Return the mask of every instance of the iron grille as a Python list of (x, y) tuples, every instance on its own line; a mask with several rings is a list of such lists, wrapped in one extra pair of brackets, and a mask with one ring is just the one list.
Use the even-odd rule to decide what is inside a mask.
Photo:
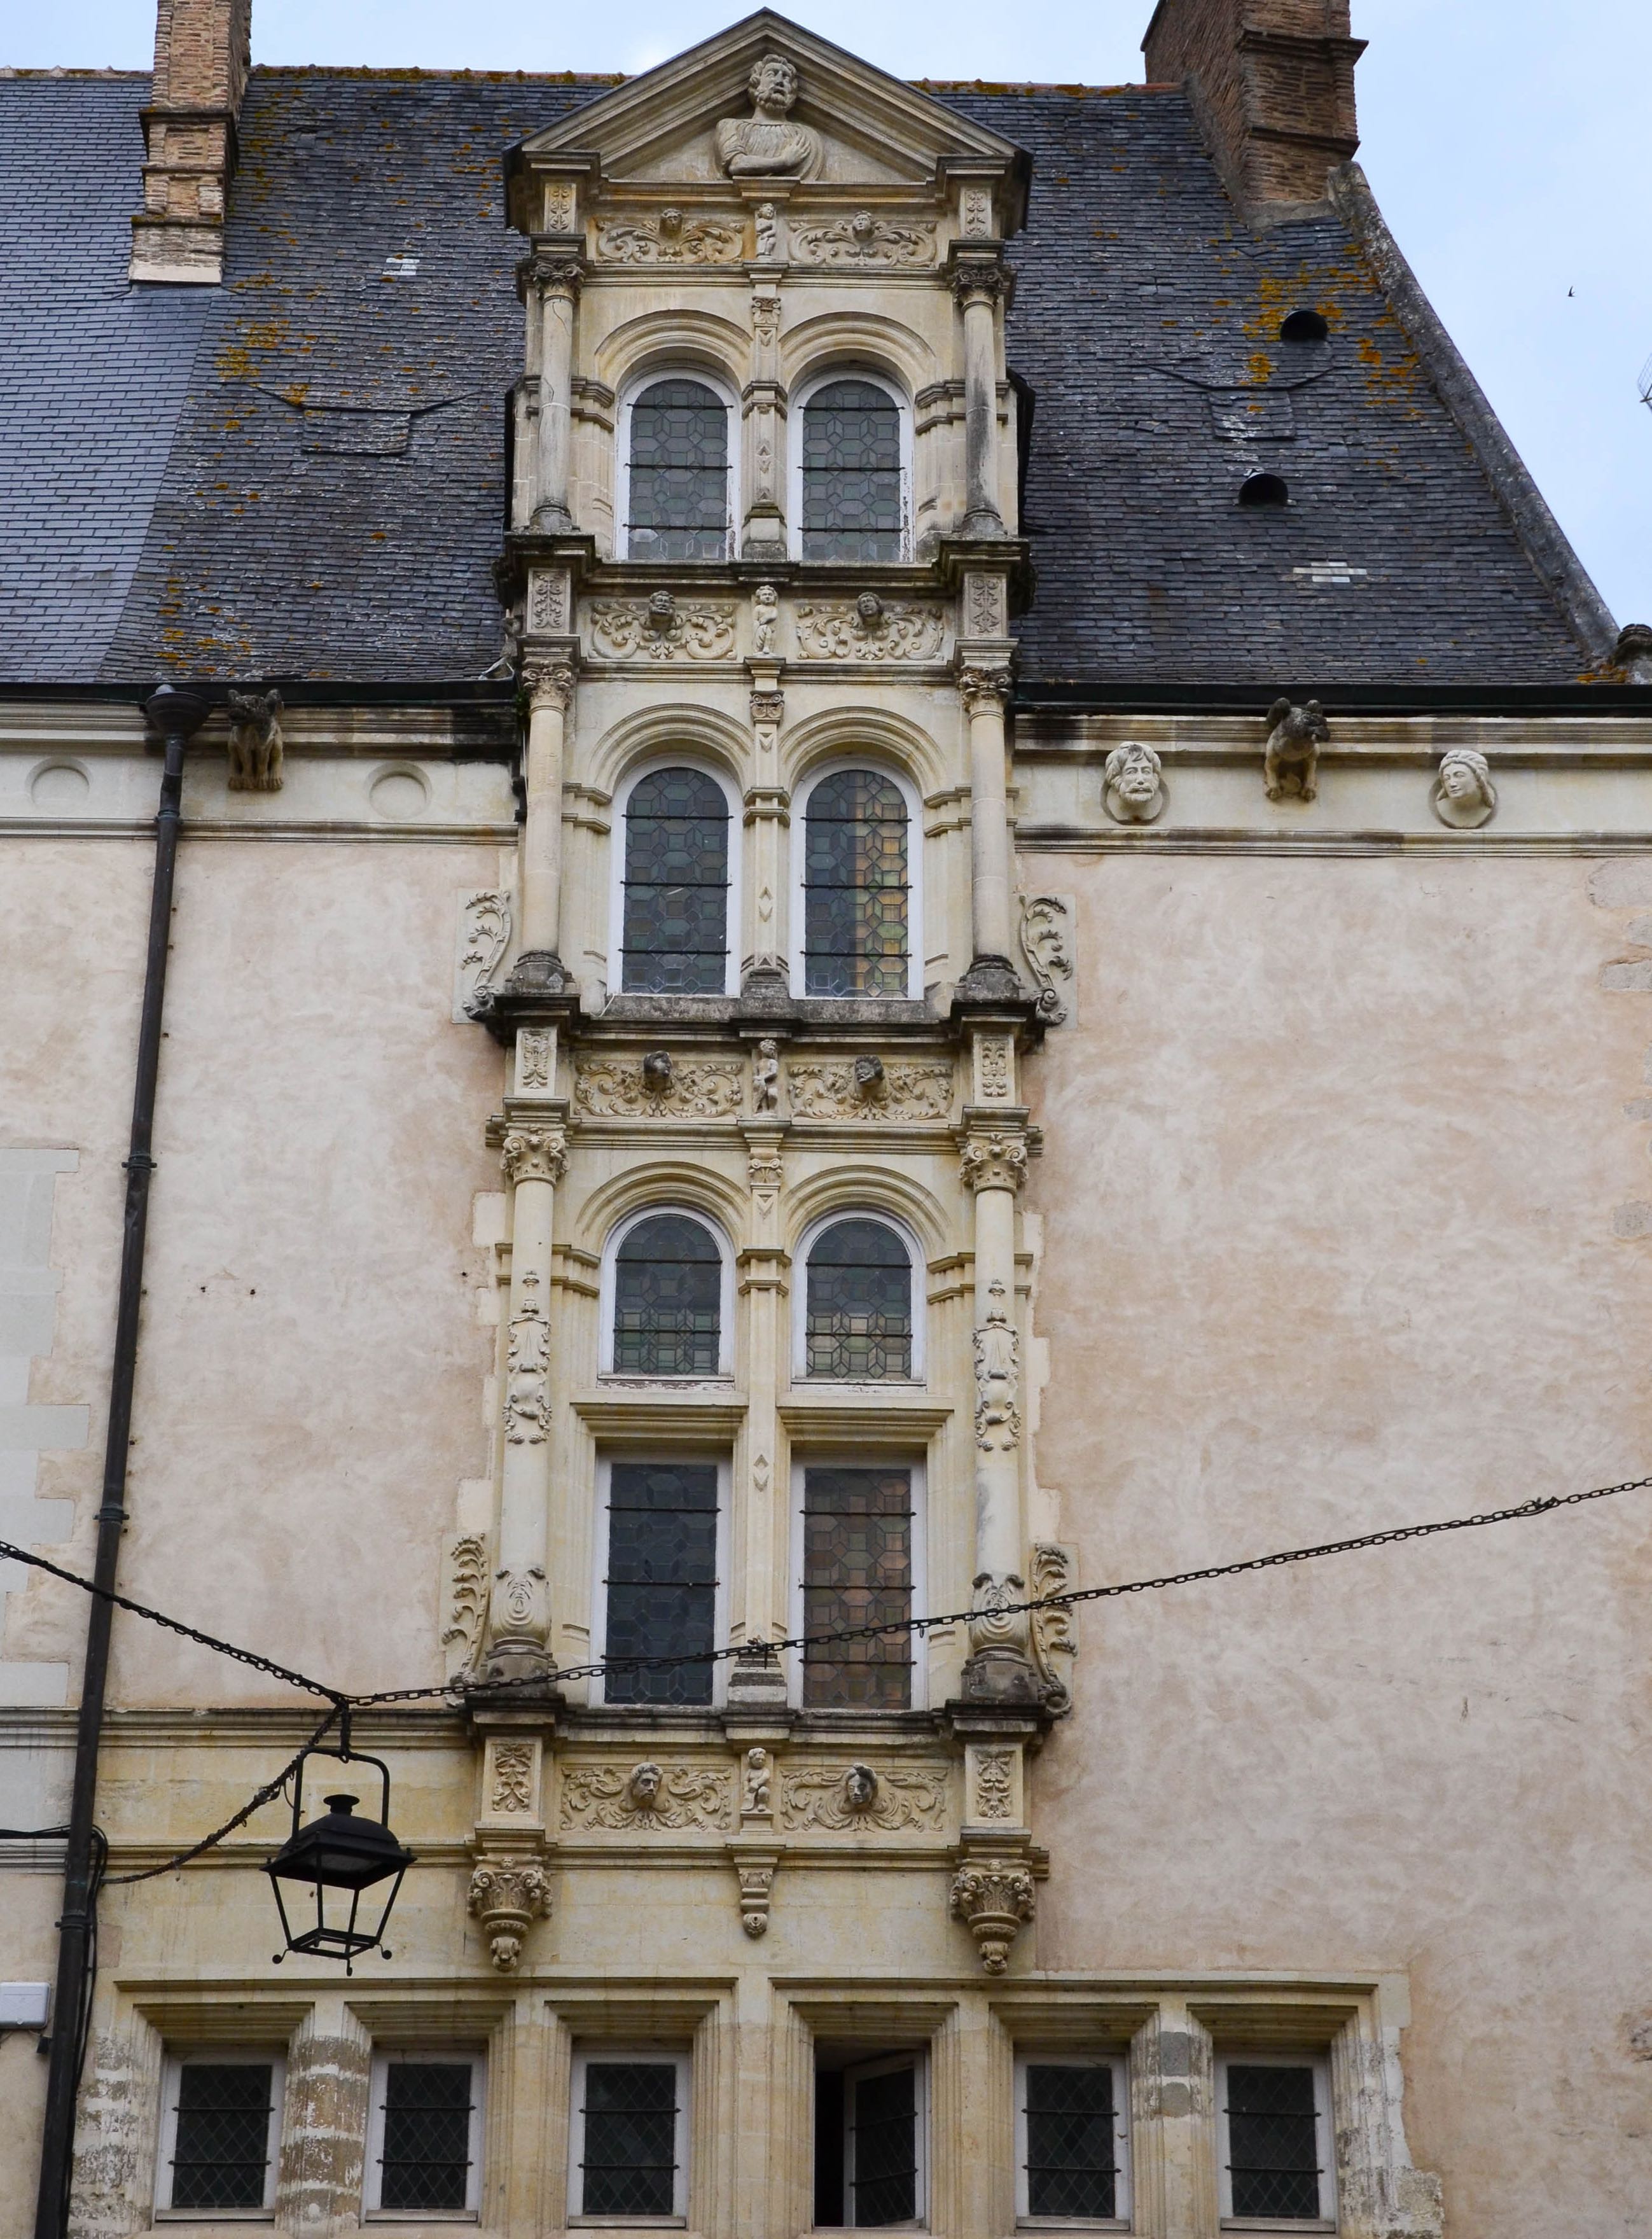
[(674, 2212), (677, 2111), (677, 2069), (673, 2063), (588, 2063), (585, 2074), (584, 2153), (581, 2166), (581, 2212), (588, 2216), (668, 2216)]
[(727, 409), (720, 399), (705, 385), (686, 379), (655, 382), (638, 398), (632, 410), (627, 548), (631, 558), (665, 561), (724, 559), (727, 548), (728, 495)]
[(1282, 2219), (1316, 2219), (1321, 2214), (1314, 2072), (1310, 2067), (1229, 2064), (1227, 2068), (1227, 2114), (1232, 2214)]
[(819, 781), (809, 796), (806, 821), (804, 887), (806, 993), (810, 996), (906, 995), (907, 982), (909, 894), (907, 811), (899, 789), (891, 780), (872, 770), (835, 772)]
[(899, 409), (886, 391), (866, 382), (844, 379), (819, 389), (805, 409), (802, 454), (802, 551), (805, 561), (899, 561), (901, 556), (901, 488)]
[(179, 2069), (171, 2199), (172, 2208), (204, 2210), (263, 2209), (267, 2192), (273, 2071), (270, 2064), (190, 2063)]
[[(714, 1465), (614, 1464), (610, 1477), (607, 1650), (610, 1658), (705, 1655), (714, 1646), (717, 1471)], [(712, 1700), (713, 1672), (709, 1663), (612, 1671), (604, 1685), (611, 1703), (658, 1702), (705, 1704)]]
[(1117, 2177), (1112, 2070), (1104, 2065), (1029, 2065), (1025, 2072), (1026, 2159), (1028, 2214), (1057, 2218), (1111, 2218), (1116, 2215)]
[[(805, 1472), (804, 1628), (810, 1635), (871, 1624), (903, 1623), (912, 1615), (912, 1473), (904, 1469), (815, 1467)], [(902, 1631), (859, 1639), (821, 1644), (805, 1648), (805, 1703), (811, 1706), (907, 1708), (911, 1700), (911, 1644)]]
[(853, 2221), (857, 2228), (875, 2227), (914, 2220), (918, 2213), (916, 2070), (910, 2067), (855, 2080), (853, 2102)]
[(809, 1377), (856, 1381), (911, 1378), (912, 1359), (912, 1270), (906, 1246), (885, 1223), (862, 1219), (839, 1221), (823, 1233), (811, 1250), (807, 1267), (805, 1336), (806, 1372)]
[(473, 2070), (470, 2062), (395, 2062), (386, 2069), (380, 2204), (384, 2210), (440, 2211), (463, 2210), (468, 2202)]
[(725, 986), (728, 876), (728, 809), (722, 789), (705, 773), (680, 767), (656, 771), (640, 780), (631, 794), (627, 812), (621, 982), (624, 991), (648, 993), (720, 993)]
[(659, 1214), (639, 1223), (624, 1239), (616, 1255), (614, 1362), (616, 1372), (654, 1376), (715, 1375), (720, 1361), (721, 1262), (714, 1242), (700, 1223), (681, 1215)]

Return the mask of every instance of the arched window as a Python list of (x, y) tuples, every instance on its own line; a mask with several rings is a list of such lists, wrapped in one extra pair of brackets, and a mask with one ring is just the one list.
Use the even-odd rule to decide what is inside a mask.
[(728, 413), (725, 402), (705, 382), (680, 376), (654, 382), (637, 395), (630, 407), (625, 531), (626, 551), (631, 559), (662, 561), (722, 560), (727, 555), (730, 512)]
[(902, 557), (903, 528), (900, 409), (889, 390), (863, 377), (834, 379), (813, 392), (804, 405), (801, 452), (801, 552), (805, 561), (898, 561)]
[(803, 879), (804, 993), (812, 996), (906, 996), (908, 992), (910, 943), (908, 810), (902, 792), (891, 778), (870, 769), (831, 772), (808, 794), (806, 812)]
[(807, 1252), (802, 1366), (806, 1376), (843, 1381), (909, 1379), (913, 1374), (912, 1266), (906, 1242), (886, 1221), (854, 1215), (833, 1222), (820, 1232)]
[(646, 1376), (707, 1376), (719, 1374), (722, 1363), (723, 1259), (716, 1241), (704, 1223), (691, 1215), (674, 1212), (653, 1214), (640, 1219), (623, 1234), (614, 1256), (613, 1279), (612, 1367), (614, 1373)]
[(709, 774), (693, 767), (677, 767), (649, 772), (632, 787), (625, 809), (624, 891), (620, 927), (621, 988), (627, 992), (682, 993), (723, 993), (726, 980), (729, 807), (724, 791)]

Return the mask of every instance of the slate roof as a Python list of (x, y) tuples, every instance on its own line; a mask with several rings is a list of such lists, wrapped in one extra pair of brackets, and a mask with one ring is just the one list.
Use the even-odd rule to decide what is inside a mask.
[[(0, 676), (146, 681), (158, 673), (388, 681), (477, 678), (501, 652), (491, 569), (504, 519), (504, 395), (520, 365), (521, 320), (512, 273), (521, 244), (501, 220), (501, 154), (613, 80), (258, 69), (248, 90), (222, 289), (130, 289), (123, 281), (147, 78), (0, 79), (0, 143), (10, 177), (0, 210), (0, 376), (10, 435), (0, 544)], [(1345, 227), (1328, 218), (1257, 236), (1236, 216), (1177, 90), (932, 88), (1032, 155), (1030, 225), (1011, 250), (1019, 276), (1009, 354), (1038, 396), (1025, 509), (1040, 586), (1022, 631), (1023, 673), (1033, 680), (1568, 682), (1586, 661)], [(1244, 475), (1264, 466), (1289, 480), (1290, 507), (1250, 510), (1234, 502)], [(1330, 319), (1329, 347), (1281, 348), (1282, 314), (1305, 302)]]

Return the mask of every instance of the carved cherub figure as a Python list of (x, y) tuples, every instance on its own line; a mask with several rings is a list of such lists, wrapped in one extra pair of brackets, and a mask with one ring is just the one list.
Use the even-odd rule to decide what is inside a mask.
[(771, 1113), (778, 1109), (780, 1066), (777, 1041), (770, 1037), (759, 1041), (753, 1065), (753, 1093), (754, 1111), (759, 1113)]
[(779, 613), (779, 597), (776, 587), (770, 583), (760, 583), (753, 593), (753, 653), (760, 657), (772, 657), (774, 648), (774, 639)]
[(1277, 801), (1293, 793), (1307, 804), (1317, 797), (1317, 756), (1320, 746), (1329, 741), (1329, 728), (1320, 703), (1314, 699), (1297, 708), (1283, 695), (1273, 703), (1268, 714), (1270, 734), (1266, 746), (1264, 768), (1268, 799)]
[(766, 1816), (771, 1810), (771, 1763), (766, 1748), (753, 1746), (746, 1752), (745, 1785), (742, 1810), (746, 1815)]
[(279, 692), (238, 692), (231, 688), (227, 695), (230, 721), (229, 741), (230, 790), (280, 791), (283, 782), (283, 735), (279, 718), (283, 706)]
[(754, 243), (757, 262), (772, 262), (780, 260), (779, 224), (775, 205), (768, 201), (758, 205), (754, 216)]
[(1104, 769), (1103, 800), (1107, 814), (1118, 822), (1151, 822), (1162, 813), (1165, 804), (1160, 757), (1152, 748), (1138, 742), (1125, 742), (1111, 751)]
[(1430, 803), (1438, 820), (1452, 828), (1473, 829), (1489, 821), (1496, 811), (1497, 798), (1486, 758), (1475, 749), (1459, 748), (1448, 751), (1443, 757), (1430, 788)]
[(792, 122), (789, 114), (798, 97), (798, 76), (793, 66), (783, 56), (772, 52), (762, 56), (752, 70), (747, 83), (753, 110), (752, 117), (723, 119), (717, 126), (716, 144), (722, 168), (733, 177), (799, 176), (813, 166), (819, 154), (819, 137), (809, 128)]

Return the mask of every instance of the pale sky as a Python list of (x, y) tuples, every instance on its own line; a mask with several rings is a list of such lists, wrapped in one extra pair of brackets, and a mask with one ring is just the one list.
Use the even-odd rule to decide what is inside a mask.
[[(1652, 360), (1652, 261), (1646, 253), (1652, 75), (1647, 70), (1648, 0), (1353, 0), (1355, 32), (1371, 42), (1357, 75), (1363, 163), (1394, 233), (1619, 621), (1652, 620), (1652, 411), (1637, 396), (1641, 369)], [(632, 72), (649, 66), (749, 12), (738, 0), (639, 0), (609, 8), (536, 0), (253, 0), (253, 58), (261, 63)], [(1142, 77), (1139, 43), (1152, 0), (839, 0), (829, 7), (797, 0), (782, 11), (899, 76), (1118, 83)], [(153, 52), (153, 0), (76, 0), (62, 11), (17, 9), (0, 38), (0, 60), (18, 67), (148, 66)]]

